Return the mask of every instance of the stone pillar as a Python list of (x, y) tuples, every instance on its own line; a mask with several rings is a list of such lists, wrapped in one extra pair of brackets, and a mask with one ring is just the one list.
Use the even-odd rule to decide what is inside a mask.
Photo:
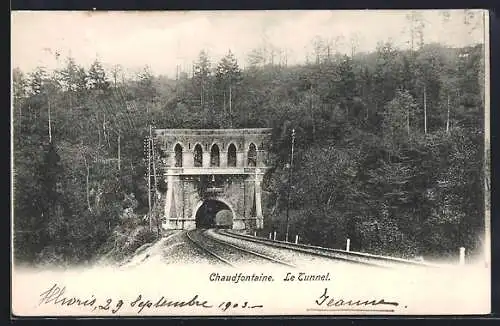
[(244, 208), (242, 204), (242, 200), (240, 192), (241, 192), (240, 186), (236, 180), (233, 184), (232, 189), (231, 188), (229, 192), (233, 194), (233, 198), (232, 202), (234, 213), (233, 222), (233, 226), (232, 228), (236, 230), (242, 230), (246, 229), (246, 224), (243, 216), (242, 211), (244, 211)]
[(183, 209), (184, 223), (184, 229), (188, 230), (196, 228), (196, 222), (194, 217), (192, 216), (197, 212), (193, 212), (196, 205), (200, 199), (198, 193), (196, 189), (196, 183), (199, 182), (195, 179), (191, 178), (184, 180), (184, 189), (183, 187), (184, 195), (184, 205)]
[(206, 168), (210, 167), (210, 152), (206, 151), (204, 151), (203, 154), (203, 164), (202, 164), (204, 168)]
[(261, 150), (257, 150), (257, 160), (256, 165), (257, 167), (261, 167), (265, 166), (265, 151)]
[(236, 158), (237, 162), (236, 166), (239, 167), (245, 167), (247, 164), (246, 159), (246, 155), (244, 151), (237, 151), (236, 154)]
[(228, 153), (224, 151), (220, 151), (220, 167), (227, 167), (227, 161)]
[(244, 216), (246, 219), (256, 217), (252, 215), (252, 210), (255, 198), (255, 183), (249, 175), (249, 178), (245, 180), (245, 186), (244, 184), (245, 190), (244, 189), (245, 198), (245, 202), (244, 206), (245, 211)]
[(259, 169), (256, 169), (255, 182), (255, 193), (256, 215), (256, 228), (260, 228), (259, 229), (263, 227), (263, 220), (261, 194), (262, 196), (261, 189), (261, 184), (263, 176), (262, 175)]
[(167, 154), (168, 155), (167, 160), (169, 166), (171, 167), (175, 167), (175, 162), (176, 164), (175, 157), (175, 151), (168, 151)]
[(173, 225), (172, 221), (170, 219), (172, 218), (170, 213), (173, 202), (172, 203), (173, 185), (173, 177), (172, 172), (171, 170), (167, 170), (167, 191), (165, 201), (164, 211), (165, 223), (161, 226), (165, 229), (171, 229), (175, 228)]
[(184, 153), (183, 151), (183, 167), (193, 167), (194, 165), (194, 157), (193, 152), (189, 151), (185, 151)]

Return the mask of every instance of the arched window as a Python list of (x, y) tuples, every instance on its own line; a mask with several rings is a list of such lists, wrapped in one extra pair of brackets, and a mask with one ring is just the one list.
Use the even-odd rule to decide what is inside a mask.
[(210, 166), (217, 167), (221, 164), (220, 163), (219, 148), (217, 144), (214, 144), (211, 149), (211, 153)]
[(232, 167), (236, 167), (236, 148), (234, 144), (230, 144), (228, 148), (227, 165), (227, 166)]
[(181, 145), (180, 144), (176, 144), (174, 148), (175, 156), (175, 167), (182, 167), (183, 159), (183, 150)]
[(203, 163), (203, 159), (202, 148), (200, 144), (196, 144), (195, 148), (194, 149), (194, 157), (193, 155), (194, 161), (194, 167), (202, 167)]
[(247, 161), (248, 161), (247, 165), (251, 167), (255, 167), (256, 166), (257, 156), (256, 148), (255, 144), (251, 143), (249, 147), (248, 153), (247, 157), (248, 157)]

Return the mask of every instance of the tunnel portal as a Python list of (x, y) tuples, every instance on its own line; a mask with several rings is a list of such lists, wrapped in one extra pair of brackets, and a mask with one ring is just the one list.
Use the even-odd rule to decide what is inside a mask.
[(227, 205), (220, 201), (216, 200), (205, 200), (201, 206), (198, 209), (196, 213), (196, 228), (232, 228), (233, 214), (231, 210)]

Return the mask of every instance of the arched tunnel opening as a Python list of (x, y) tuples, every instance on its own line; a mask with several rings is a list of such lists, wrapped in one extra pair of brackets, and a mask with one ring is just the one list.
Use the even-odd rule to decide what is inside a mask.
[(202, 204), (198, 209), (196, 213), (196, 228), (216, 228), (231, 229), (233, 225), (233, 214), (230, 208), (224, 203), (220, 201), (211, 199), (209, 200), (205, 200)]

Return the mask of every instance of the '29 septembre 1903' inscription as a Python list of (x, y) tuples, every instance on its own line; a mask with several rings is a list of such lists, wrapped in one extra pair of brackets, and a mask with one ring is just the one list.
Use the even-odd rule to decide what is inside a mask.
[(139, 294), (131, 299), (118, 298), (118, 299), (107, 298), (103, 300), (97, 298), (93, 295), (86, 298), (66, 295), (66, 287), (56, 284), (40, 294), (40, 298), (39, 305), (53, 304), (62, 307), (76, 306), (86, 308), (91, 312), (110, 312), (114, 314), (118, 313), (125, 305), (135, 309), (138, 314), (151, 310), (170, 308), (176, 308), (193, 307), (205, 309), (217, 309), (224, 312), (229, 310), (258, 309), (264, 306), (261, 304), (257, 304), (242, 300), (223, 300), (213, 303), (208, 301), (198, 294), (194, 294), (184, 299), (171, 299), (164, 296), (152, 299)]

